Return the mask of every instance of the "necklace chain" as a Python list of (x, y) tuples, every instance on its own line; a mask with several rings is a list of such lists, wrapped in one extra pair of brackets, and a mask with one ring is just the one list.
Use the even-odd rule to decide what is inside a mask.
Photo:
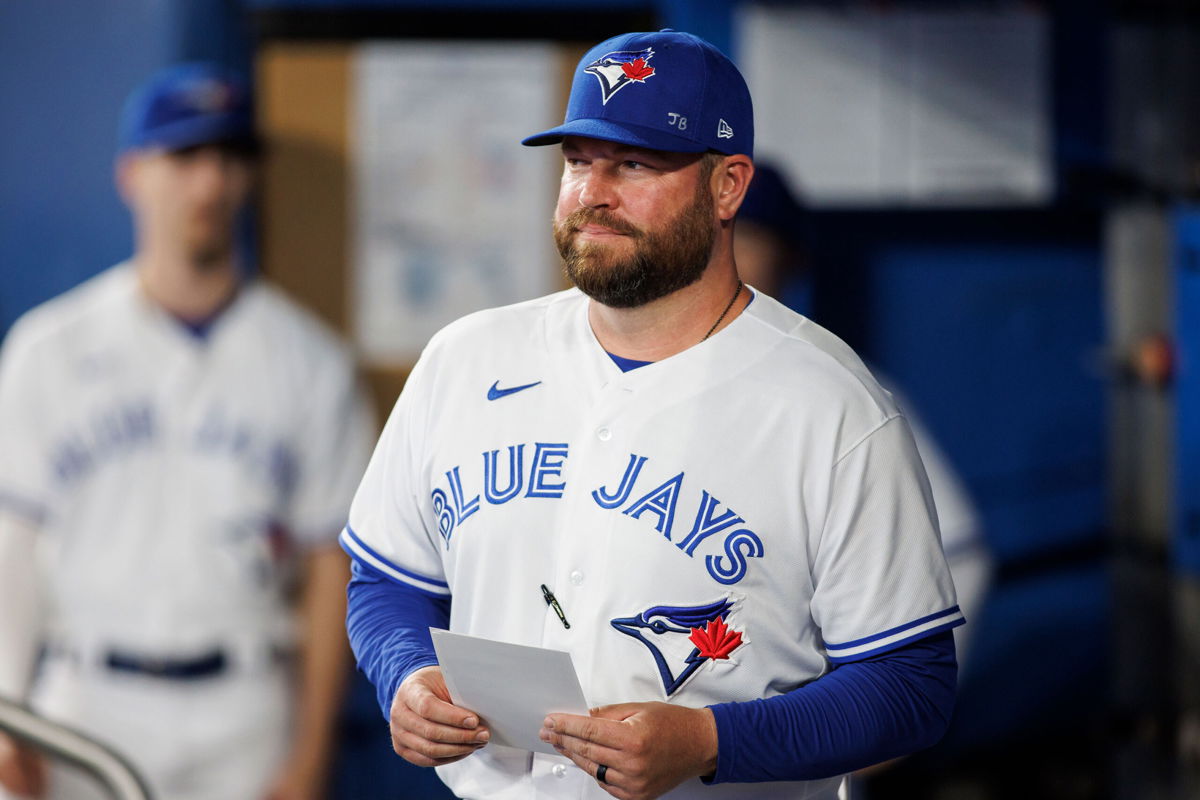
[(701, 340), (701, 343), (710, 337), (726, 316), (739, 296), (743, 287), (743, 281), (739, 278), (733, 295), (724, 310)]

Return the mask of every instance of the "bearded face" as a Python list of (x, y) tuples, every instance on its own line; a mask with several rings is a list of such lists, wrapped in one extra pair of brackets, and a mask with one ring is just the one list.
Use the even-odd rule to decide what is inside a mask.
[[(554, 224), (554, 236), (567, 276), (583, 292), (601, 304), (615, 308), (632, 308), (644, 305), (690, 285), (699, 279), (707, 267), (716, 238), (712, 193), (707, 180), (700, 180), (691, 202), (672, 219), (648, 229), (639, 228), (604, 209), (582, 206)], [(577, 241), (580, 228), (589, 224), (602, 226), (623, 236), (614, 242)]]

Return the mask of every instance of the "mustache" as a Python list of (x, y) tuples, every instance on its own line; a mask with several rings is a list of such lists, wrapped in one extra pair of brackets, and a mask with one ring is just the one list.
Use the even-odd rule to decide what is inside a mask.
[(576, 232), (585, 225), (593, 224), (605, 227), (619, 234), (627, 235), (633, 238), (640, 238), (645, 235), (643, 231), (606, 210), (582, 207), (570, 213), (560, 224), (560, 230), (571, 233)]

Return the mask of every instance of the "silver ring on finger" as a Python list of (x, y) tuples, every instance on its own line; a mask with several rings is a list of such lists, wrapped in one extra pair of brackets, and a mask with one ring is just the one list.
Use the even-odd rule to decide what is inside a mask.
[(597, 781), (602, 784), (607, 783), (606, 777), (608, 769), (608, 765), (600, 764), (597, 769), (596, 776)]

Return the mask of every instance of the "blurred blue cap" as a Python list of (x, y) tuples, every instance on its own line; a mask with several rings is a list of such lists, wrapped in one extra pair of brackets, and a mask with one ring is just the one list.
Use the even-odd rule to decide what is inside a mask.
[(753, 154), (753, 113), (749, 90), (737, 67), (713, 45), (691, 34), (665, 29), (658, 32), (627, 33), (607, 40), (588, 51), (576, 67), (564, 124), (523, 139), (522, 144), (530, 146), (556, 144), (569, 134), (641, 147), (672, 152), (703, 152), (711, 149), (726, 154)]
[(119, 151), (153, 148), (176, 150), (212, 143), (227, 143), (249, 148), (257, 147), (252, 102), (248, 86), (240, 76), (213, 63), (187, 63), (170, 67), (158, 73), (131, 94), (124, 105), (119, 126)]
[(738, 211), (738, 220), (758, 224), (786, 241), (802, 242), (809, 238), (806, 207), (793, 191), (783, 173), (770, 162), (758, 162), (755, 166), (755, 172)]

